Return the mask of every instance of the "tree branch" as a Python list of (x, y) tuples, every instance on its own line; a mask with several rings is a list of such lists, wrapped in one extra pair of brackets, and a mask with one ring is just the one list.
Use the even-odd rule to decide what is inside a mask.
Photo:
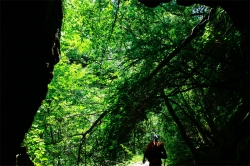
[(176, 56), (182, 49), (190, 43), (193, 39), (202, 34), (203, 33), (200, 33), (205, 27), (208, 21), (211, 21), (210, 16), (213, 11), (214, 13), (214, 9), (211, 9), (209, 13), (200, 21), (200, 23), (195, 26), (192, 31), (190, 35), (185, 39), (175, 48), (173, 52), (172, 52), (156, 67), (148, 76), (143, 79), (143, 82), (146, 82), (150, 80), (154, 76), (165, 66), (170, 62), (172, 58)]
[(104, 111), (99, 117), (92, 125), (85, 133), (81, 134), (82, 136), (82, 140), (81, 138), (80, 143), (78, 151), (78, 157), (77, 164), (78, 166), (81, 158), (82, 157), (80, 157), (82, 145), (84, 140), (85, 140), (87, 134), (91, 132), (97, 125), (108, 112), (109, 111)]
[[(209, 145), (211, 145), (211, 142), (206, 138), (208, 137), (212, 140), (213, 140), (212, 136), (206, 131), (205, 130), (197, 119), (193, 116), (189, 115), (181, 105), (177, 102), (171, 99), (169, 99), (170, 101), (178, 106), (188, 118), (192, 121), (195, 126), (196, 124), (196, 126), (198, 130), (201, 134), (201, 135), (205, 142), (206, 143)], [(186, 104), (187, 104), (186, 101), (183, 96), (182, 96)], [(187, 106), (191, 108), (189, 105)]]
[(180, 133), (182, 137), (185, 141), (187, 145), (192, 153), (193, 154), (195, 155), (196, 151), (196, 149), (190, 140), (190, 139), (187, 135), (185, 128), (176, 114), (172, 106), (169, 101), (168, 97), (165, 94), (163, 90), (162, 90), (161, 94), (164, 100), (170, 114), (177, 125), (180, 131)]

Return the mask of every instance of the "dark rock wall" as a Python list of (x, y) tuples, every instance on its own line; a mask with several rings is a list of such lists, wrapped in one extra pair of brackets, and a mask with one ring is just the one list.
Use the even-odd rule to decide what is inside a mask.
[(34, 166), (34, 164), (30, 159), (29, 155), (27, 153), (27, 148), (25, 147), (19, 147), (18, 151), (17, 152), (16, 159), (17, 157), (16, 161), (16, 165), (20, 166), (25, 165)]
[[(213, 8), (219, 6), (223, 8), (231, 18), (235, 26), (240, 29), (244, 28), (245, 26), (249, 26), (249, 1), (245, 0), (234, 0), (230, 1), (230, 3), (226, 0), (176, 0), (177, 4), (185, 6), (189, 6), (195, 4), (200, 4), (208, 6)], [(137, 0), (140, 2), (144, 4), (149, 7), (155, 7), (159, 5), (161, 3), (167, 3), (173, 0)]]
[(19, 146), (22, 142), (25, 134), (32, 124), (34, 116), (46, 95), (47, 91), (47, 86), (53, 77), (52, 73), (53, 67), (59, 60), (59, 53), (60, 47), (59, 42), (60, 32), (62, 21), (62, 1), (2, 1), (1, 4), (1, 165), (15, 165), (17, 150)]

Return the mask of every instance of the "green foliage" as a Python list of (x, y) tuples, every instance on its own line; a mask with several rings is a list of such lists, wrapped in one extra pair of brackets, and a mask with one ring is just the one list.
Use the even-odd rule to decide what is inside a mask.
[[(100, 1), (82, 0), (64, 0), (64, 21), (61, 42), (62, 56), (60, 62), (55, 66), (53, 81), (48, 85), (49, 91), (36, 116), (33, 124), (23, 143), (28, 147), (30, 156), (37, 165), (127, 165), (131, 162), (142, 161), (142, 155), (154, 132), (160, 135), (160, 139), (165, 145), (168, 155), (167, 163), (173, 165), (191, 165), (196, 164), (207, 165), (228, 163), (233, 164), (240, 158), (249, 137), (244, 137), (239, 146), (242, 150), (231, 156), (234, 161), (222, 155), (226, 146), (235, 143), (234, 123), (239, 124), (249, 115), (244, 106), (247, 102), (246, 88), (248, 75), (248, 56), (243, 52), (244, 48), (241, 39), (244, 35), (231, 26), (231, 21), (224, 11), (218, 8), (210, 17), (210, 21), (202, 24), (210, 10), (207, 6), (196, 5), (188, 7), (178, 6), (175, 1), (161, 5), (153, 9), (144, 6), (136, 1), (104, 0)], [(230, 151), (236, 151), (233, 147)]]

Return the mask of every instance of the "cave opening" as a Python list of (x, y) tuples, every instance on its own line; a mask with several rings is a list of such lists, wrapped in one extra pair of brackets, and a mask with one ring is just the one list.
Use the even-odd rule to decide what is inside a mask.
[(144, 152), (154, 133), (156, 133), (166, 149), (168, 158), (162, 161), (162, 165), (244, 165), (249, 164), (249, 22), (249, 1), (234, 1), (230, 4), (223, 1), (203, 1), (199, 0), (189, 1), (181, 0), (171, 1), (167, 0), (157, 1), (132, 0), (128, 1), (114, 0), (84, 0), (80, 1), (64, 0), (63, 1), (15, 2), (1, 2), (1, 36), (2, 40), (1, 59), (1, 165), (132, 165), (141, 164)]

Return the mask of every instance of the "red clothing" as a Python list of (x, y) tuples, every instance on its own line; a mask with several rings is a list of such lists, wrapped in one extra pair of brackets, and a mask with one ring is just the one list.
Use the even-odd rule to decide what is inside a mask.
[[(162, 142), (153, 142), (153, 141), (149, 143), (146, 149), (145, 155), (146, 154), (149, 161), (150, 163), (150, 165), (161, 165), (162, 163), (161, 158), (165, 159), (167, 158), (166, 151)], [(155, 150), (157, 154), (156, 156), (150, 156), (150, 154), (147, 154), (152, 148), (155, 148)]]

